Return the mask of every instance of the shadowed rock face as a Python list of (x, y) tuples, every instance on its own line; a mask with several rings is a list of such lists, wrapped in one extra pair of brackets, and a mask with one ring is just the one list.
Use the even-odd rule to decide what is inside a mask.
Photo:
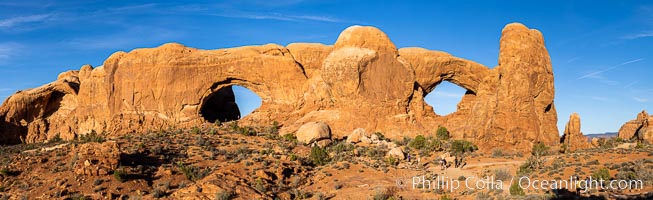
[(620, 129), (618, 133), (618, 137), (629, 140), (630, 139), (635, 139), (650, 142), (648, 143), (653, 143), (653, 128), (649, 128), (649, 126), (653, 121), (653, 115), (649, 116), (647, 112), (644, 110), (638, 114), (636, 118), (632, 120), (625, 123)]
[[(99, 67), (84, 66), (80, 70), (62, 73), (58, 80), (45, 86), (16, 93), (4, 102), (0, 110), (0, 116), (7, 124), (2, 126), (2, 143), (13, 143), (22, 140), (29, 142), (43, 141), (58, 134), (66, 140), (93, 130), (117, 135), (171, 127), (188, 127), (215, 120), (216, 113), (227, 114), (229, 119), (234, 119), (235, 104), (229, 95), (219, 94), (224, 88), (229, 94), (231, 85), (239, 85), (249, 89), (261, 97), (262, 106), (241, 120), (242, 124), (266, 125), (276, 121), (283, 125), (281, 133), (294, 132), (305, 122), (322, 121), (330, 125), (333, 137), (344, 137), (356, 128), (364, 128), (371, 132), (378, 131), (390, 138), (435, 134), (435, 129), (441, 125), (447, 127), (455, 138), (472, 140), (485, 149), (510, 145), (523, 150), (530, 149), (533, 142), (540, 141), (551, 145), (559, 142), (556, 121), (552, 67), (541, 33), (516, 23), (507, 25), (503, 30), (500, 45), (499, 65), (491, 69), (477, 63), (456, 57), (446, 53), (418, 48), (397, 48), (383, 32), (373, 27), (352, 26), (342, 32), (333, 46), (305, 43), (290, 44), (286, 47), (273, 44), (212, 50), (200, 50), (177, 44), (166, 44), (159, 47), (114, 53)], [(468, 90), (458, 106), (458, 112), (439, 117), (423, 99), (427, 94), (436, 90), (441, 81), (449, 81)], [(59, 104), (48, 104), (53, 98)], [(59, 91), (58, 96), (51, 96), (55, 91)], [(220, 95), (227, 99), (214, 99)]]
[(561, 143), (566, 145), (569, 150), (574, 151), (580, 149), (590, 148), (591, 146), (589, 141), (586, 136), (585, 137), (581, 131), (581, 123), (580, 116), (576, 113), (572, 113), (567, 124), (566, 124), (564, 133), (561, 139)]

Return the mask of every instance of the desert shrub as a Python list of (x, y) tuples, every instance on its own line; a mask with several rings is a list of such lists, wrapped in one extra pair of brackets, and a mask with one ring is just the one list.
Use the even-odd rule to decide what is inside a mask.
[(393, 156), (388, 156), (385, 161), (387, 162), (385, 163), (391, 166), (397, 166), (399, 164), (399, 160)]
[(548, 155), (549, 153), (549, 147), (548, 147), (542, 143), (536, 143), (532, 145), (531, 156), (527, 159), (525, 164), (520, 167), (520, 173), (523, 172), (527, 172), (528, 170), (524, 168), (530, 168), (530, 171), (534, 170), (541, 169), (543, 165), (545, 162), (544, 156)]
[(280, 127), (280, 126), (277, 121), (274, 121), (270, 127), (268, 127), (267, 132), (267, 134), (272, 135), (278, 135)]
[(377, 145), (379, 146), (368, 148), (367, 148), (365, 152), (368, 157), (373, 158), (379, 160), (383, 158), (386, 154), (388, 150), (387, 149), (386, 147), (382, 145)]
[(378, 140), (383, 140), (381, 141), (386, 140), (387, 142), (388, 138), (387, 138), (380, 132), (374, 132), (374, 136), (375, 135), (380, 139)]
[(587, 162), (586, 165), (599, 165), (600, 164), (598, 160), (594, 160)]
[(425, 137), (421, 135), (417, 135), (411, 142), (410, 140), (409, 146), (412, 148), (417, 149), (421, 149), (425, 147), (426, 147), (426, 142), (427, 142)]
[(554, 160), (551, 165), (550, 169), (552, 170), (556, 170), (560, 169), (565, 166), (565, 161), (563, 159), (559, 158), (558, 158)]
[(505, 155), (501, 149), (497, 148), (493, 150), (492, 153), (492, 157), (496, 158), (501, 157), (503, 157)]
[(312, 162), (314, 164), (319, 166), (327, 164), (330, 158), (329, 157), (328, 153), (322, 148), (318, 146), (313, 146), (310, 153), (309, 158)]
[(610, 175), (608, 169), (604, 168), (602, 168), (592, 174), (591, 176), (595, 179), (598, 180), (608, 180), (610, 179)]
[(120, 168), (116, 170), (115, 169), (112, 176), (119, 182), (122, 182), (126, 181), (127, 177), (127, 173), (121, 168)]
[(391, 200), (396, 199), (394, 196), (397, 191), (396, 190), (398, 189), (391, 187), (389, 188), (384, 189), (386, 190), (377, 189), (373, 197), (374, 200)]
[(98, 134), (95, 130), (90, 131), (92, 132), (82, 135), (80, 135), (79, 140), (80, 142), (85, 143), (92, 142), (101, 143), (107, 140), (102, 136)]
[(542, 143), (538, 142), (539, 143), (535, 143), (532, 148), (531, 155), (541, 157), (541, 156), (545, 156), (549, 154), (549, 147)]
[(296, 161), (298, 158), (299, 157), (295, 154), (291, 154), (289, 157), (290, 160), (292, 161)]
[(201, 130), (196, 126), (195, 126), (191, 128), (190, 133), (193, 134), (201, 134)]
[(436, 132), (436, 137), (440, 140), (448, 140), (450, 137), (449, 132), (446, 127), (442, 126), (439, 126)]
[(509, 191), (511, 195), (516, 196), (524, 196), (525, 194), (525, 193), (521, 187), (519, 185), (517, 180), (510, 185)]
[(348, 143), (344, 141), (341, 141), (337, 143), (336, 144), (329, 147), (329, 152), (334, 152), (332, 153), (339, 154), (345, 152), (351, 151), (354, 149), (354, 145)]
[(493, 199), (489, 194), (484, 192), (481, 192), (477, 194), (476, 195), (475, 199), (478, 200), (491, 200)]
[(210, 173), (210, 169), (206, 169), (202, 170), (201, 168), (195, 166), (189, 165), (184, 165), (183, 163), (179, 162), (178, 164), (177, 162), (178, 169), (185, 175), (188, 180), (194, 181), (199, 180), (205, 177)]
[(289, 134), (282, 135), (284, 136), (282, 137), (284, 141), (297, 143), (298, 141), (295, 135), (291, 133), (287, 133)]
[(478, 147), (474, 144), (468, 141), (464, 140), (454, 140), (451, 144), (451, 152), (455, 154), (457, 154), (470, 153), (475, 151), (478, 150)]
[(258, 178), (260, 179), (256, 179), (254, 187), (256, 190), (262, 193), (265, 193), (267, 189), (266, 188), (264, 184), (262, 179)]
[(510, 172), (506, 169), (496, 169), (494, 172), (494, 177), (496, 180), (500, 180), (505, 181), (511, 178), (511, 176)]
[(569, 148), (567, 144), (562, 144), (560, 147), (559, 152), (565, 154), (563, 153), (567, 153), (569, 152)]
[(239, 129), (239, 133), (242, 135), (247, 136), (253, 136), (257, 135), (256, 131), (253, 128), (249, 127), (242, 127)]

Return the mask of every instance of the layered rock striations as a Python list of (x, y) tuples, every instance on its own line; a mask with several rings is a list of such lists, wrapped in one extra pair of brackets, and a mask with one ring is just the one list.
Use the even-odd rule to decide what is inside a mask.
[[(239, 85), (249, 89), (262, 98), (262, 106), (240, 120), (244, 124), (270, 124), (275, 121), (282, 125), (282, 133), (294, 132), (304, 123), (320, 121), (329, 124), (334, 138), (343, 138), (357, 128), (381, 133), (390, 138), (434, 134), (438, 125), (447, 127), (454, 138), (471, 140), (488, 149), (513, 145), (518, 149), (530, 149), (533, 142), (543, 142), (551, 145), (559, 143), (554, 98), (553, 74), (550, 59), (540, 32), (516, 23), (505, 26), (502, 33), (498, 66), (491, 68), (442, 52), (418, 48), (397, 48), (383, 32), (374, 27), (352, 26), (342, 32), (334, 45), (295, 43), (285, 47), (273, 44), (211, 50), (201, 50), (173, 43), (154, 48), (147, 48), (113, 54), (99, 67), (84, 66), (79, 70), (62, 73), (57, 81), (38, 88), (18, 92), (7, 99), (0, 108), (2, 143), (33, 142), (43, 141), (58, 135), (66, 140), (93, 131), (117, 135), (177, 127), (189, 127), (208, 122), (228, 120), (241, 117), (231, 96), (230, 86)], [(444, 116), (437, 115), (423, 98), (435, 90), (442, 81), (447, 81), (468, 89), (455, 113)]]

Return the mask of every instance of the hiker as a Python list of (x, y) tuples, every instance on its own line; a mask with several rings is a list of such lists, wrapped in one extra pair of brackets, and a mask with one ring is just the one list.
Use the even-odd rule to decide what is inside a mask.
[(409, 164), (411, 160), (411, 154), (409, 153), (407, 153), (407, 160)]

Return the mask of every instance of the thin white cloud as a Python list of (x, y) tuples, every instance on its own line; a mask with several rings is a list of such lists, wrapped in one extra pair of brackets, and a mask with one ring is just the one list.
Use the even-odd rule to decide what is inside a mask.
[(29, 23), (47, 21), (51, 16), (52, 18), (52, 14), (40, 14), (36, 15), (30, 15), (14, 17), (2, 19), (0, 19), (0, 27), (5, 28), (11, 28), (22, 24)]
[(267, 20), (290, 21), (306, 21), (329, 22), (336, 23), (339, 22), (343, 22), (342, 20), (335, 18), (327, 16), (309, 15), (287, 15), (279, 13), (262, 14), (248, 13), (221, 13), (212, 15), (217, 16), (231, 18), (253, 19), (260, 20)]
[(568, 63), (571, 63), (579, 59), (581, 57), (575, 57), (570, 59), (566, 62)]
[(639, 80), (638, 80), (631, 82), (624, 86), (624, 89), (627, 89), (631, 87), (639, 82)]
[(579, 77), (579, 78), (576, 79), (578, 80), (586, 78), (595, 78), (600, 77), (599, 75), (605, 72), (607, 72), (615, 69), (622, 66), (633, 63), (638, 62), (644, 60), (643, 58), (638, 58), (640, 59), (637, 59), (621, 63), (617, 65), (612, 66), (603, 70), (600, 70), (589, 73)]
[(0, 63), (2, 63), (7, 60), (14, 55), (19, 51), (20, 45), (19, 45), (16, 43), (8, 42), (10, 43), (0, 43)]
[(15, 89), (11, 88), (0, 88), (0, 92), (5, 92), (12, 91)]
[(644, 32), (636, 34), (627, 35), (622, 37), (624, 39), (631, 40), (643, 38), (649, 37), (653, 37), (653, 31), (647, 31), (649, 32)]
[(648, 102), (649, 100), (645, 98), (633, 97), (634, 100), (638, 102), (645, 103), (643, 102)]
[(128, 6), (116, 7), (107, 8), (106, 10), (109, 11), (115, 11), (113, 12), (120, 11), (139, 10), (150, 8), (154, 7), (155, 6), (159, 4), (153, 3), (149, 3), (147, 4), (129, 5)]

